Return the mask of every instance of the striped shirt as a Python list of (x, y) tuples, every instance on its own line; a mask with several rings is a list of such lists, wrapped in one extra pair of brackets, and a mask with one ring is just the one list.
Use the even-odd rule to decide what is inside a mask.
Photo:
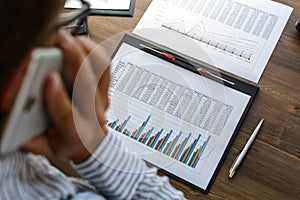
[(89, 158), (84, 162), (78, 165), (71, 163), (73, 166), (84, 179), (66, 177), (63, 173), (58, 173), (45, 157), (19, 151), (14, 151), (0, 157), (0, 199), (69, 199), (79, 200), (82, 199), (169, 199), (184, 199), (183, 193), (173, 188), (170, 184), (167, 177), (158, 177), (156, 168), (148, 168), (142, 160), (137, 157), (125, 147), (118, 135), (113, 133), (110, 129), (108, 134)]

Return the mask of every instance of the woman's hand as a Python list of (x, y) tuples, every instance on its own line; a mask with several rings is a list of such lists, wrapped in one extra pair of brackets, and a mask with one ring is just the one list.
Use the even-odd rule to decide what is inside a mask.
[(67, 69), (74, 87), (73, 90), (72, 101), (70, 98), (59, 73), (53, 72), (48, 75), (45, 85), (44, 96), (48, 112), (53, 123), (53, 127), (49, 128), (49, 130), (23, 145), (22, 149), (35, 153), (42, 154), (49, 156), (56, 156), (66, 159), (70, 159), (76, 163), (81, 162), (88, 158), (105, 136), (106, 132), (104, 113), (108, 106), (108, 90), (110, 78), (109, 66), (110, 62), (103, 51), (92, 41), (87, 38), (80, 37), (76, 38), (64, 32), (60, 32), (56, 37), (57, 44), (62, 50), (68, 67)]

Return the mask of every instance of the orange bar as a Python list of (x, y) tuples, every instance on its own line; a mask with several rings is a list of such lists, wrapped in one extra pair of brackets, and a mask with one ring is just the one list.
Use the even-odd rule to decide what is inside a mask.
[(185, 151), (181, 159), (180, 160), (182, 163), (184, 161), (187, 156), (187, 155), (190, 150), (192, 145), (190, 145)]
[(191, 166), (192, 166), (196, 159), (199, 154), (200, 150), (199, 152), (199, 149), (197, 149), (190, 161), (188, 165)]
[(128, 129), (126, 135), (129, 136), (130, 135), (130, 131), (129, 133)]
[(172, 155), (171, 156), (172, 158), (176, 158), (174, 157), (177, 150), (178, 150), (179, 144), (176, 148), (175, 146), (175, 150), (174, 150)]
[(155, 149), (158, 150), (162, 144), (164, 140), (164, 138), (162, 138), (159, 142)]
[(140, 137), (139, 142), (143, 142), (143, 140), (144, 140), (147, 133), (148, 132), (145, 133)]
[(174, 157), (172, 156), (174, 159), (176, 157), (182, 145), (182, 142), (178, 147), (178, 148), (175, 153)]
[(120, 129), (123, 125), (124, 124), (120, 124), (120, 126), (119, 124), (115, 130), (117, 131), (121, 130)]
[(174, 141), (175, 140), (172, 141), (168, 143), (166, 148), (163, 153), (166, 154), (169, 150), (171, 148), (172, 144)]
[(140, 126), (138, 129), (134, 131), (134, 133), (131, 137), (131, 138), (135, 138), (138, 133), (140, 129)]
[(148, 146), (151, 146), (155, 138), (155, 136), (152, 136), (150, 140), (150, 142)]
[(195, 159), (191, 165), (192, 166), (193, 166), (195, 161), (200, 153), (203, 146), (201, 146), (196, 150), (198, 151), (196, 156), (195, 154)]

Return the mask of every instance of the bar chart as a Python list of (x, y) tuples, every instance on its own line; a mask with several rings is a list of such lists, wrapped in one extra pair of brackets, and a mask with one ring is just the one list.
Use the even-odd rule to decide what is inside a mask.
[(181, 130), (177, 133), (172, 130), (165, 130), (164, 128), (158, 129), (154, 127), (148, 128), (150, 126), (147, 126), (152, 116), (148, 114), (148, 117), (142, 123), (140, 126), (133, 130), (128, 130), (127, 125), (130, 121), (132, 117), (130, 116), (122, 122), (118, 119), (111, 122), (107, 121), (107, 125), (118, 132), (151, 148), (176, 160), (193, 168), (196, 168), (199, 161), (206, 147), (209, 142), (211, 136), (209, 135), (190, 133), (186, 137)]

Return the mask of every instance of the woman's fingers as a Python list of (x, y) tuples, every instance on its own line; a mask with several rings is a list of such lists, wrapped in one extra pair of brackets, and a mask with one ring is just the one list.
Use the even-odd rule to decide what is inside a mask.
[(105, 128), (104, 121), (105, 123), (104, 117), (103, 115), (106, 110), (107, 109), (109, 104), (108, 93), (110, 81), (110, 59), (106, 54), (102, 47), (93, 41), (85, 37), (77, 37), (76, 39), (81, 45), (84, 49), (87, 54), (93, 70), (94, 71), (94, 75), (97, 81), (97, 93), (100, 95), (96, 95), (95, 102), (96, 100), (96, 111), (98, 120), (102, 128), (106, 129)]
[(47, 108), (51, 118), (54, 124), (55, 130), (50, 134), (48, 134), (48, 141), (55, 155), (58, 156), (71, 159), (76, 162), (84, 161), (102, 140), (104, 136), (103, 132), (100, 128), (98, 122), (92, 122), (94, 121), (84, 117), (76, 108), (71, 105), (70, 99), (67, 93), (59, 74), (57, 72), (53, 72), (48, 75), (45, 86), (45, 99)]
[(82, 115), (92, 120), (95, 118), (95, 99), (97, 96), (97, 82), (89, 60), (87, 53), (79, 42), (72, 36), (68, 33), (64, 32), (60, 32), (57, 37), (57, 44), (62, 50), (64, 54), (64, 57), (71, 75), (71, 77), (74, 83), (72, 98), (72, 103), (74, 103)]

